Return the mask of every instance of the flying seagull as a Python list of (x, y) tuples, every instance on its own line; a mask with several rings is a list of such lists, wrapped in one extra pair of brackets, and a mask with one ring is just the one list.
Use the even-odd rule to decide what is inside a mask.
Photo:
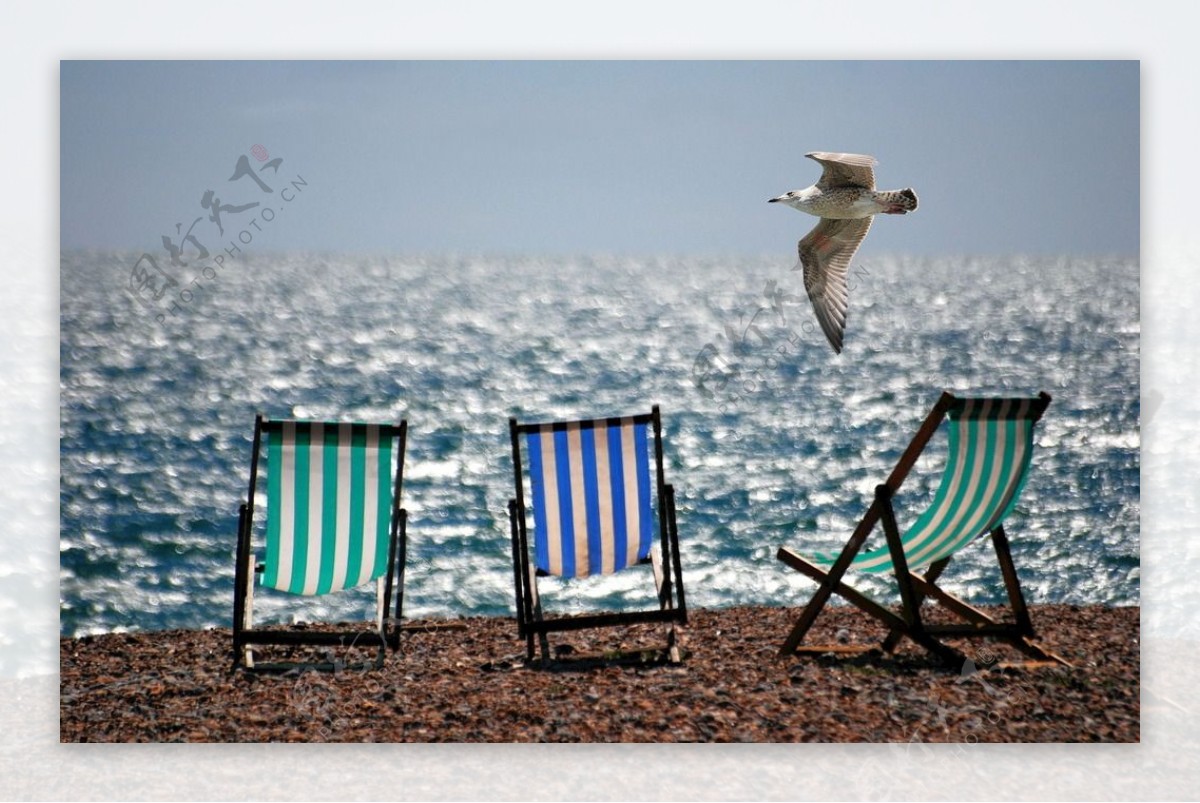
[(820, 222), (798, 243), (799, 265), (802, 269), (806, 291), (813, 304), (819, 323), (836, 353), (842, 349), (848, 298), (846, 279), (850, 262), (868, 231), (875, 213), (903, 214), (917, 209), (918, 200), (912, 188), (894, 191), (876, 191), (873, 167), (878, 160), (868, 155), (828, 152), (810, 152), (805, 155), (821, 164), (823, 171), (819, 180), (807, 189), (791, 191), (768, 201), (785, 203), (795, 209), (820, 217)]

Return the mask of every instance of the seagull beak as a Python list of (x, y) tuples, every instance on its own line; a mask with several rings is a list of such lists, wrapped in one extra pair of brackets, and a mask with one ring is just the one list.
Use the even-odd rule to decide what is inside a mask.
[(768, 199), (768, 202), (771, 203), (780, 201), (784, 200), (786, 196), (779, 196), (777, 197)]

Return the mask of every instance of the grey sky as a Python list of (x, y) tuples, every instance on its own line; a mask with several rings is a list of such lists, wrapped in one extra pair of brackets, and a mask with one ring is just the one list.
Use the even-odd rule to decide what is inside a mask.
[[(1020, 253), (1137, 254), (1139, 246), (1139, 64), (1135, 61), (980, 62), (976, 61), (308, 62), (63, 62), (61, 66), (61, 240), (64, 247), (161, 248), (161, 236), (205, 214), (200, 198), (211, 189), (224, 204), (269, 200), (246, 179), (228, 183), (237, 159), (258, 143), (280, 158), (279, 183), (300, 175), (307, 184), (303, 201), (285, 207), (259, 242), (263, 249), (411, 252), (659, 253), (792, 255), (795, 241), (814, 221), (766, 202), (768, 197), (813, 183), (819, 167), (802, 155), (811, 149), (873, 153), (880, 188), (914, 187), (922, 202), (916, 215), (878, 221), (862, 252), (928, 254)], [(225, 236), (206, 218), (193, 231), (213, 249), (232, 237), (254, 213), (225, 214)]]

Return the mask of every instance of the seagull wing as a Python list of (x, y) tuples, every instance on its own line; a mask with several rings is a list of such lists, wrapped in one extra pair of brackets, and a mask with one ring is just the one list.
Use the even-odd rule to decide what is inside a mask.
[(817, 189), (825, 190), (836, 187), (852, 186), (875, 190), (875, 182), (873, 166), (878, 163), (876, 159), (868, 155), (827, 152), (809, 152), (806, 156), (820, 163), (823, 169), (822, 175), (816, 184)]
[(869, 229), (873, 217), (855, 219), (821, 219), (817, 226), (798, 243), (799, 260), (802, 267), (805, 287), (821, 327), (836, 353), (842, 350), (848, 298), (846, 279), (850, 262)]

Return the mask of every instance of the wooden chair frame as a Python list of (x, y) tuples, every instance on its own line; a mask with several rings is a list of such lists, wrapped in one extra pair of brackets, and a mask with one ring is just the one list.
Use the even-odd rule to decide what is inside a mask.
[[(530, 545), (527, 529), (521, 436), (541, 428), (547, 424), (519, 424), (515, 418), (509, 419), (516, 494), (508, 503), (514, 574), (514, 584), (519, 636), (526, 639), (528, 661), (532, 661), (535, 653), (534, 640), (539, 640), (543, 663), (550, 661), (548, 633), (643, 623), (663, 623), (668, 626), (667, 651), (673, 661), (680, 660), (675, 626), (687, 624), (687, 613), (678, 543), (674, 488), (664, 480), (660, 409), (656, 404), (650, 413), (632, 417), (633, 423), (652, 423), (656, 477), (659, 551), (651, 549), (648, 562), (653, 566), (659, 609), (653, 610), (547, 617), (542, 607), (537, 582), (540, 571), (535, 570), (530, 560)], [(555, 429), (564, 429), (570, 424), (578, 424), (582, 427), (611, 426), (622, 419), (612, 418), (567, 422), (553, 422)]]
[[(276, 627), (256, 628), (251, 622), (254, 577), (265, 569), (255, 561), (252, 544), (255, 495), (263, 433), (269, 428), (283, 425), (284, 420), (272, 420), (260, 414), (256, 417), (247, 501), (240, 505), (236, 559), (232, 658), (235, 671), (239, 667), (269, 671), (286, 670), (300, 665), (273, 663), (256, 665), (248, 648), (254, 645), (310, 645), (335, 647), (370, 646), (377, 648), (375, 667), (383, 666), (387, 648), (398, 649), (403, 603), (403, 585), (407, 551), (407, 511), (400, 506), (407, 435), (407, 420), (394, 425), (381, 425), (395, 441), (396, 462), (391, 503), (391, 519), (389, 527), (388, 570), (379, 580), (383, 590), (377, 593), (376, 629), (329, 632), (298, 631)], [(388, 617), (393, 590), (396, 596), (394, 617)], [(322, 664), (314, 667), (329, 668)]]
[[(798, 653), (845, 652), (844, 646), (801, 646), (802, 640), (834, 592), (890, 628), (881, 648), (890, 654), (905, 636), (931, 652), (953, 668), (961, 668), (966, 659), (962, 653), (941, 641), (938, 637), (993, 638), (1007, 642), (1035, 660), (1070, 666), (1065, 660), (1039, 646), (1012, 559), (1009, 543), (1002, 524), (990, 531), (1013, 616), (1013, 622), (1002, 622), (943, 590), (935, 583), (950, 563), (951, 555), (933, 562), (922, 575), (908, 565), (892, 501), (917, 460), (951, 408), (965, 401), (945, 391), (924, 421), (885, 483), (877, 486), (873, 501), (834, 563), (826, 570), (790, 549), (781, 547), (776, 558), (820, 583), (817, 590), (800, 615), (779, 652), (781, 658)], [(843, 577), (876, 525), (882, 523), (900, 595), (902, 612), (896, 614), (842, 581)], [(923, 623), (921, 607), (925, 599), (933, 599), (965, 621), (961, 624), (939, 625)], [(1034, 402), (1032, 420), (1037, 423), (1052, 399), (1044, 391)]]

